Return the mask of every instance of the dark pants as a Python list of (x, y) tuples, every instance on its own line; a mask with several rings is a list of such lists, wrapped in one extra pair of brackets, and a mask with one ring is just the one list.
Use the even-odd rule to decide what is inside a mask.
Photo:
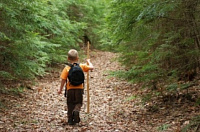
[(71, 89), (67, 91), (67, 100), (68, 114), (68, 118), (72, 118), (73, 111), (80, 111), (81, 109), (81, 108), (83, 101), (83, 89)]

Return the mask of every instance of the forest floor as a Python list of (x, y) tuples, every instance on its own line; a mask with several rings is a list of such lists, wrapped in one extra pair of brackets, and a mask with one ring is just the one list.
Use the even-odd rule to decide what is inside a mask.
[[(147, 90), (143, 90), (139, 84), (131, 84), (125, 81), (117, 79), (113, 77), (109, 77), (109, 71), (116, 71), (124, 68), (119, 63), (115, 61), (117, 54), (109, 52), (98, 51), (94, 50), (91, 54), (91, 62), (94, 64), (95, 68), (90, 74), (90, 113), (87, 115), (87, 93), (85, 90), (84, 99), (84, 104), (80, 113), (81, 121), (79, 124), (72, 126), (67, 125), (67, 118), (66, 99), (63, 95), (58, 95), (57, 91), (60, 85), (60, 81), (59, 77), (63, 67), (58, 70), (51, 71), (47, 76), (39, 80), (35, 85), (30, 88), (26, 89), (21, 93), (16, 95), (10, 94), (0, 94), (0, 131), (3, 132), (23, 131), (32, 132), (63, 132), (61, 131), (77, 132), (153, 132), (163, 131), (168, 132), (179, 132), (181, 128), (191, 123), (192, 119), (200, 115), (200, 107), (193, 98), (199, 97), (200, 90), (198, 85), (190, 88), (193, 93), (191, 99), (185, 99), (183, 95), (178, 98), (172, 97), (162, 97), (154, 98), (151, 102), (143, 103), (139, 97), (150, 92)], [(200, 120), (193, 130), (197, 130)], [(200, 84), (199, 79), (197, 84)]]

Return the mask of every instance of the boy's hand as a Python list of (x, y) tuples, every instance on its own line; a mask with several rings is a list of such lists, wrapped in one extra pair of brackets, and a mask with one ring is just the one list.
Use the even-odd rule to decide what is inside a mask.
[(62, 92), (63, 91), (58, 90), (57, 94), (58, 92), (59, 96)]
[(85, 60), (88, 62), (86, 63), (90, 63), (90, 59)]
[(87, 59), (87, 63), (89, 66), (89, 70), (93, 70), (94, 68), (93, 64), (90, 62), (90, 59)]
[(57, 93), (60, 94), (62, 93), (62, 90), (66, 81), (67, 80), (62, 79), (61, 82), (60, 88)]

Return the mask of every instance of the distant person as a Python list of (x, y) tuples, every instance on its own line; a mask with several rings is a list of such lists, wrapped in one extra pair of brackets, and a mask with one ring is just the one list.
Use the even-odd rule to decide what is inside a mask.
[(68, 123), (69, 125), (73, 125), (80, 122), (80, 118), (79, 114), (83, 103), (83, 100), (84, 76), (83, 72), (88, 72), (89, 70), (93, 70), (93, 65), (90, 61), (90, 59), (87, 59), (87, 64), (79, 64), (78, 61), (79, 58), (78, 53), (76, 50), (72, 49), (68, 51), (68, 60), (69, 64), (64, 68), (60, 76), (62, 80), (61, 81), (60, 89), (58, 90), (58, 94), (61, 94), (64, 86), (66, 82), (66, 87), (67, 91), (66, 92), (68, 113), (67, 112), (68, 118)]

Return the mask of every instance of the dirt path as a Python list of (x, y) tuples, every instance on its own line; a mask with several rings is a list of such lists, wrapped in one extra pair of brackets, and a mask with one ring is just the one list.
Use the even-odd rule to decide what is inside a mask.
[[(136, 95), (143, 94), (138, 90), (138, 86), (133, 84), (129, 84), (125, 81), (119, 80), (115, 78), (108, 78), (108, 71), (115, 71), (123, 68), (118, 63), (114, 61), (116, 54), (110, 52), (94, 51), (91, 54), (91, 60), (95, 67), (94, 71), (90, 73), (90, 102), (91, 100), (90, 109), (90, 114), (86, 114), (86, 90), (84, 96), (84, 104), (81, 113), (81, 122), (79, 125), (73, 126), (66, 125), (67, 116), (66, 103), (66, 98), (57, 95), (57, 90), (60, 84), (59, 75), (61, 70), (50, 75), (49, 78), (43, 79), (30, 90), (28, 90), (21, 96), (9, 96), (9, 101), (10, 105), (6, 106), (9, 109), (5, 109), (0, 112), (0, 131), (5, 132), (15, 131), (42, 132), (60, 132), (64, 131), (75, 132), (102, 132), (106, 131), (111, 132), (149, 132), (154, 132), (158, 131), (158, 127), (166, 124), (173, 124), (166, 130), (173, 131), (177, 129), (178, 120), (173, 121), (174, 116), (166, 115), (174, 111), (168, 111), (168, 113), (163, 113), (163, 111), (158, 111), (153, 117), (152, 112), (147, 111), (144, 105), (140, 104), (141, 100), (137, 98), (130, 100), (131, 95)], [(1, 102), (7, 102), (8, 98), (1, 97)], [(194, 109), (198, 111), (198, 107)], [(176, 111), (180, 110), (174, 108)], [(190, 113), (189, 110), (186, 115)], [(183, 114), (177, 114), (180, 116)]]
[[(85, 90), (84, 99), (84, 104), (82, 108), (81, 115), (81, 124), (74, 126), (70, 126), (66, 125), (67, 116), (66, 103), (66, 99), (62, 96), (58, 96), (56, 92), (60, 85), (59, 74), (58, 72), (54, 74), (50, 78), (46, 79), (42, 79), (37, 85), (33, 87), (33, 91), (27, 90), (23, 95), (18, 97), (10, 96), (11, 99), (9, 103), (13, 104), (8, 107), (12, 108), (3, 112), (3, 116), (1, 113), (0, 124), (0, 130), (3, 131), (69, 131), (118, 131), (133, 130), (132, 127), (126, 128), (131, 125), (126, 118), (120, 118), (125, 115), (129, 115), (132, 110), (124, 108), (124, 103), (128, 104), (125, 100), (131, 93), (130, 89), (128, 89), (132, 86), (123, 81), (120, 81), (114, 78), (108, 78), (108, 71), (113, 70), (111, 71), (117, 70), (121, 68), (118, 63), (114, 62), (115, 57), (115, 53), (97, 51), (93, 51), (91, 59), (95, 67), (94, 71), (90, 73), (90, 102), (91, 100), (90, 109), (90, 114), (86, 114), (86, 101), (87, 95)], [(124, 111), (129, 111), (129, 113), (124, 113)], [(134, 129), (137, 129), (136, 125), (134, 125)]]

